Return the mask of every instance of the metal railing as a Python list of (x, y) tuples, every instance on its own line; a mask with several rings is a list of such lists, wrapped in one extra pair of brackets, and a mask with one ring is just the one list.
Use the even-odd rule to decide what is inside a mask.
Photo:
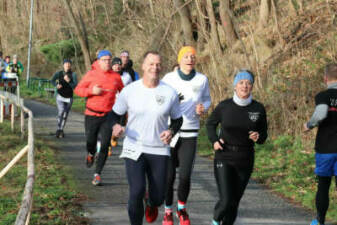
[(26, 182), (23, 196), (20, 209), (18, 213), (16, 218), (15, 225), (27, 225), (29, 224), (32, 207), (33, 199), (33, 187), (35, 179), (34, 152), (34, 143), (33, 120), (33, 113), (29, 109), (25, 107), (23, 103), (23, 99), (19, 98), (17, 95), (6, 92), (0, 91), (0, 123), (2, 123), (4, 119), (5, 107), (5, 103), (9, 103), (11, 106), (10, 115), (11, 113), (11, 129), (14, 130), (15, 112), (15, 107), (20, 108), (20, 113), (21, 133), (23, 138), (24, 136), (25, 113), (29, 114), (28, 115), (28, 142), (26, 146), (22, 149), (0, 173), (0, 179), (27, 153), (27, 178)]
[(56, 96), (56, 86), (55, 88), (49, 79), (35, 77), (31, 77), (28, 82), (28, 88), (31, 90), (36, 91), (40, 94), (45, 93), (47, 93), (47, 96)]

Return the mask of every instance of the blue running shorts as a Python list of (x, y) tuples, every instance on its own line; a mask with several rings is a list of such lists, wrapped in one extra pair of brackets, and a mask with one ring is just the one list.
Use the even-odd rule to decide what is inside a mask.
[(319, 176), (337, 176), (337, 153), (332, 153), (326, 154), (316, 153), (315, 156), (316, 163), (315, 174)]

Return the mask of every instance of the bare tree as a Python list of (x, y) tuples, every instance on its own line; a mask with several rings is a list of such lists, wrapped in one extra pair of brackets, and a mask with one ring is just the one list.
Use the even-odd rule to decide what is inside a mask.
[(197, 16), (198, 38), (197, 47), (199, 50), (203, 50), (205, 46), (205, 42), (207, 42), (209, 35), (209, 33), (207, 27), (206, 20), (208, 17), (206, 16), (207, 14), (206, 8), (204, 0), (196, 0), (195, 2), (198, 18)]
[(261, 0), (259, 16), (259, 22), (258, 27), (261, 28), (265, 27), (268, 23), (269, 18), (270, 14), (271, 4), (270, 0)]
[(63, 0), (67, 12), (70, 20), (75, 30), (75, 32), (80, 44), (84, 58), (86, 70), (90, 70), (91, 66), (91, 61), (90, 56), (89, 47), (87, 44), (87, 39), (85, 36), (85, 31), (81, 31), (80, 27), (81, 27), (80, 23), (77, 21), (74, 15), (72, 8), (71, 8), (69, 0)]
[(193, 35), (192, 24), (191, 22), (189, 9), (187, 5), (185, 4), (184, 0), (174, 0), (174, 3), (176, 7), (177, 8), (181, 19), (181, 23), (184, 35), (185, 43), (186, 44), (190, 45), (194, 45), (194, 40)]
[(7, 15), (7, 0), (3, 0), (3, 13), (6, 17)]
[(208, 15), (209, 20), (211, 28), (211, 39), (212, 45), (214, 49), (217, 53), (220, 53), (221, 51), (221, 47), (218, 34), (217, 28), (217, 24), (215, 16), (213, 7), (212, 0), (206, 0), (206, 8)]
[(220, 14), (221, 22), (224, 28), (226, 36), (226, 39), (229, 45), (233, 45), (238, 39), (238, 37), (236, 33), (234, 28), (232, 19), (231, 17), (230, 0), (222, 0), (220, 1), (219, 10)]

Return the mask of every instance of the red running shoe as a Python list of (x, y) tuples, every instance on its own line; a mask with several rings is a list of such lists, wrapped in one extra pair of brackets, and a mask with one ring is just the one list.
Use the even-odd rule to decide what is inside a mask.
[(146, 205), (145, 212), (146, 221), (149, 223), (151, 223), (155, 221), (157, 219), (158, 215), (158, 207), (154, 206), (152, 207), (148, 205)]
[(190, 225), (190, 220), (185, 208), (181, 210), (178, 210), (177, 213), (177, 217), (179, 218), (180, 224), (181, 225)]
[(101, 179), (100, 175), (95, 175), (93, 180), (92, 183), (92, 184), (96, 186), (100, 186), (101, 184)]
[(162, 224), (163, 225), (173, 225), (173, 216), (172, 212), (168, 213), (166, 212), (163, 219)]
[(94, 159), (95, 159), (93, 155), (89, 154), (88, 154), (86, 158), (86, 165), (88, 168), (92, 167), (93, 163), (94, 163)]

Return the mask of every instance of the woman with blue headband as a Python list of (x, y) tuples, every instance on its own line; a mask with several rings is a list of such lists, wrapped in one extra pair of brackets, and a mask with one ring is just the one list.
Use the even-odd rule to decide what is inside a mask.
[[(253, 88), (254, 80), (254, 75), (249, 71), (243, 70), (238, 72), (235, 76), (233, 84), (234, 88), (234, 96), (219, 103), (209, 117), (206, 124), (208, 136), (213, 146), (215, 152), (214, 163), (214, 172), (217, 184), (219, 195), (219, 199), (215, 205), (212, 225), (233, 225), (236, 219), (240, 200), (249, 181), (254, 165), (254, 147), (255, 143), (261, 144), (264, 143), (267, 137), (267, 124), (265, 108), (262, 104), (252, 99), (251, 93)], [(220, 123), (220, 133), (217, 132), (217, 127)]]

